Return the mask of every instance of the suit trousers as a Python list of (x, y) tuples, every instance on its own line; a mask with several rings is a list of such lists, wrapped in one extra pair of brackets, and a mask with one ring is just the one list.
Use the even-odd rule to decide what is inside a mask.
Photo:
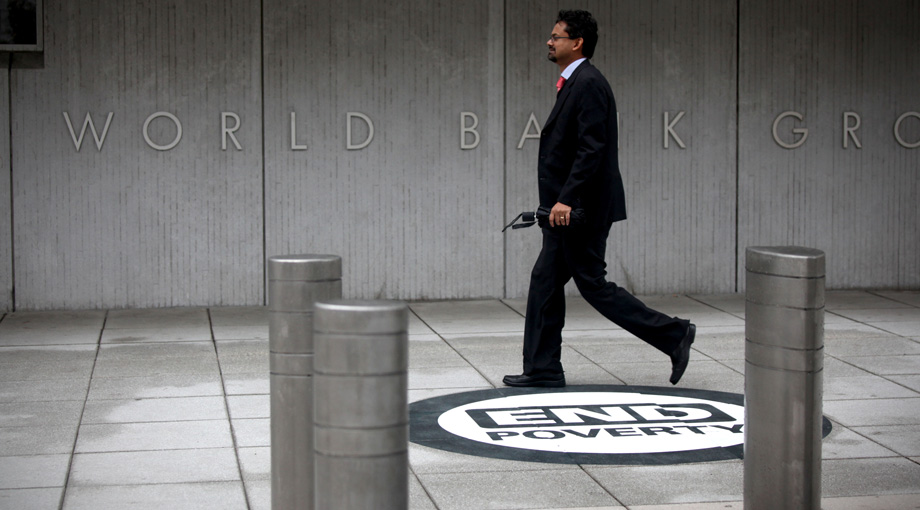
[(605, 253), (610, 224), (598, 226), (574, 226), (542, 229), (543, 239), (542, 249), (532, 271), (526, 311), (523, 352), (523, 374), (534, 376), (563, 373), (561, 358), (562, 331), (565, 321), (564, 287), (570, 279), (574, 280), (579, 291), (586, 301), (605, 317), (627, 331), (668, 355), (674, 352), (688, 330), (690, 321), (671, 317), (651, 309), (624, 289), (606, 280)]

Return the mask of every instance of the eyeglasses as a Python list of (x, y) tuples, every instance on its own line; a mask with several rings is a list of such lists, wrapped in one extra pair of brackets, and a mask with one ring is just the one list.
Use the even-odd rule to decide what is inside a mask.
[(573, 37), (563, 36), (552, 35), (551, 34), (550, 39), (554, 41), (554, 42), (560, 39), (578, 39)]

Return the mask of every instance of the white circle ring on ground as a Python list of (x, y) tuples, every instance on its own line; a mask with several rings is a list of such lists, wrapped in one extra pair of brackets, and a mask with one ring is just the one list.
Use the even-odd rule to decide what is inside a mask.
[[(695, 389), (604, 385), (600, 386), (570, 386), (558, 389), (502, 388), (445, 395), (410, 404), (410, 441), (421, 445), (461, 453), (486, 457), (555, 463), (654, 465), (737, 459), (743, 457), (744, 421), (743, 395)], [(831, 423), (825, 418), (823, 425), (823, 435), (830, 433)]]

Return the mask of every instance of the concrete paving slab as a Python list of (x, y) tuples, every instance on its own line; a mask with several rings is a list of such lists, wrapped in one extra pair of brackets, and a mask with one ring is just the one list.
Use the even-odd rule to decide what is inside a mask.
[(244, 480), (248, 481), (271, 480), (271, 448), (267, 446), (263, 447), (246, 447), (238, 449), (239, 462)]
[(194, 375), (204, 377), (220, 375), (216, 355), (208, 359), (204, 358), (162, 357), (152, 357), (147, 359), (125, 360), (98, 359), (92, 377), (114, 378), (125, 377), (146, 377), (170, 375)]
[(741, 461), (731, 461), (689, 465), (605, 467), (601, 466), (585, 466), (585, 470), (600, 483), (624, 505), (691, 503), (741, 500), (743, 495), (743, 466)]
[(181, 308), (160, 308), (109, 310), (105, 326), (107, 330), (112, 329), (142, 329), (200, 327), (204, 326), (211, 327), (207, 309), (193, 307)]
[(65, 486), (70, 460), (70, 454), (61, 455), (41, 455), (0, 457), (0, 489), (15, 489), (61, 487)]
[(38, 426), (16, 427), (0, 427), (0, 456), (15, 456), (39, 454), (70, 454), (73, 450), (74, 444), (77, 434), (77, 427), (75, 423), (73, 426), (60, 427)]
[(408, 370), (408, 389), (457, 388), (491, 388), (492, 386), (481, 374), (471, 367), (444, 367), (440, 368), (421, 368)]
[(239, 469), (233, 448), (214, 448), (212, 449), (92, 453), (81, 453), (74, 456), (68, 487), (95, 485), (133, 485), (222, 481), (240, 480)]
[(267, 327), (269, 323), (269, 314), (267, 306), (241, 306), (237, 307), (213, 307), (208, 309), (209, 317), (214, 328), (222, 327), (245, 326)]
[(82, 424), (191, 421), (214, 420), (228, 419), (223, 396), (198, 397), (181, 397), (121, 400), (93, 400), (86, 403)]
[(161, 342), (211, 341), (212, 337), (210, 328), (207, 324), (196, 326), (177, 326), (165, 325), (142, 328), (124, 328), (118, 329), (106, 327), (102, 334), (101, 343), (106, 344), (127, 344)]
[(822, 455), (823, 459), (870, 458), (875, 457), (898, 457), (897, 453), (840, 424), (832, 421), (832, 429), (829, 435), (822, 440)]
[(920, 425), (894, 425), (890, 426), (854, 427), (854, 431), (875, 441), (902, 456), (910, 457), (913, 456), (920, 456)]
[(665, 354), (650, 345), (638, 340), (619, 340), (612, 340), (606, 344), (579, 344), (571, 346), (575, 351), (586, 358), (598, 364), (633, 362), (637, 363), (654, 362), (667, 363), (670, 367), (670, 358)]
[(168, 509), (223, 510), (246, 510), (247, 506), (242, 483), (237, 482), (221, 482), (112, 486), (82, 486), (68, 488), (64, 500), (63, 510), (157, 510)]
[(511, 333), (484, 333), (462, 334), (455, 334), (443, 335), (444, 341), (455, 349), (484, 347), (488, 348), (496, 346), (522, 347), (523, 338), (522, 333), (513, 332)]
[(877, 293), (872, 293), (865, 291), (832, 290), (825, 293), (825, 305), (827, 309), (832, 310), (861, 309), (906, 308), (910, 305)]
[(7, 328), (0, 330), (0, 346), (42, 346), (87, 344), (94, 345), (100, 342), (101, 328), (93, 327), (62, 327), (55, 329), (29, 329)]
[(444, 474), (417, 474), (419, 480), (440, 510), (495, 509), (539, 509), (555, 507), (600, 506), (615, 506), (619, 503), (582, 470), (557, 469), (555, 470), (458, 473)]
[(215, 448), (233, 447), (228, 421), (223, 420), (113, 424), (88, 424), (80, 427), (80, 432), (75, 451), (79, 453), (96, 453), (105, 452)]
[(225, 390), (227, 395), (239, 395), (266, 394), (270, 394), (270, 385), (269, 374), (265, 373), (241, 373), (239, 374), (224, 374), (223, 377)]
[(698, 329), (696, 338), (693, 344), (692, 349), (712, 359), (721, 360), (745, 359), (745, 334), (743, 328), (731, 327), (733, 328), (714, 328)]
[(920, 392), (920, 375), (890, 375), (885, 378), (902, 385), (915, 391)]
[(32, 381), (6, 381), (0, 384), (0, 402), (29, 402), (52, 401), (83, 401), (86, 397), (91, 378), (87, 377), (76, 379), (42, 380)]
[(920, 509), (920, 498), (915, 494), (908, 494), (904, 495), (879, 495), (856, 497), (822, 498), (822, 510), (915, 510)]
[(826, 498), (845, 496), (858, 496), (904, 494), (917, 494), (920, 499), (920, 465), (903, 458), (895, 458), (877, 459), (855, 459), (825, 460), (822, 464), (822, 495)]
[(55, 488), (25, 489), (0, 490), (0, 509), (5, 510), (42, 509), (56, 509), (60, 507), (61, 502), (64, 490), (63, 486)]
[(410, 335), (426, 334), (435, 334), (435, 332), (410, 308), (410, 312), (408, 317), (409, 321), (408, 325), (409, 329), (408, 331)]
[(916, 307), (920, 307), (920, 291), (873, 291), (873, 293), (886, 298), (889, 299)]
[(106, 315), (106, 310), (80, 310), (68, 311), (63, 310), (59, 311), (19, 311), (6, 314), (0, 322), (0, 336), (5, 335), (7, 328), (18, 329), (36, 329), (43, 330), (65, 328), (95, 328), (98, 332), (102, 329)]
[(103, 360), (147, 360), (153, 358), (213, 359), (216, 355), (214, 345), (209, 341), (196, 341), (192, 342), (151, 343), (135, 344), (118, 344), (100, 345), (98, 359)]
[[(569, 363), (563, 357), (563, 363), (567, 386), (588, 385), (621, 385), (625, 383), (598, 365), (590, 362), (581, 364)], [(514, 364), (502, 365), (477, 365), (476, 367), (494, 387), (505, 387), (502, 381), (505, 375), (514, 375), (522, 373), (522, 363), (518, 362)]]
[(267, 340), (248, 340), (244, 341), (224, 341), (217, 344), (218, 357), (222, 373), (226, 374), (245, 373), (269, 373), (270, 348)]
[(452, 347), (448, 344), (442, 341), (415, 341), (410, 338), (409, 343), (409, 368), (465, 367), (471, 365)]
[[(473, 366), (485, 365), (514, 364), (521, 364), (523, 359), (522, 348), (522, 340), (515, 344), (498, 344), (490, 347), (484, 346), (471, 347), (467, 346), (456, 347), (457, 351)], [(561, 349), (561, 360), (564, 365), (592, 363), (589, 359), (579, 352), (582, 346), (574, 347), (564, 344)], [(598, 346), (596, 350), (601, 350), (605, 347)], [(607, 344), (606, 349), (615, 348)]]
[(551, 471), (570, 470), (581, 471), (580, 467), (574, 464), (570, 465), (490, 458), (466, 455), (410, 443), (409, 448), (409, 456), (412, 469), (416, 474), (484, 473), (491, 472), (522, 471)]
[(420, 303), (409, 304), (412, 311), (430, 327), (435, 333), (442, 334), (476, 333), (489, 332), (523, 332), (524, 318), (497, 299), (485, 301), (459, 301)]
[(870, 375), (859, 377), (824, 377), (824, 392), (823, 397), (825, 401), (836, 400), (905, 398), (920, 397), (920, 393), (890, 381), (879, 376)]
[(429, 497), (415, 475), (410, 472), (409, 479), (409, 510), (437, 510), (437, 508)]
[(918, 340), (920, 340), (920, 321), (912, 321), (908, 322), (884, 322), (872, 323), (878, 328), (894, 334)]
[[(840, 320), (833, 320), (836, 316), (828, 312), (825, 316), (825, 343), (829, 342), (848, 339), (863, 340), (879, 338), (900, 338), (900, 335), (889, 332), (872, 325), (855, 322), (841, 317)], [(884, 323), (888, 325), (891, 323)]]
[[(736, 393), (743, 394), (744, 386), (744, 376), (720, 362), (703, 359), (695, 359), (691, 354), (691, 360), (685, 374), (679, 383), (679, 387)], [(605, 363), (600, 366), (629, 385), (648, 386), (659, 386), (668, 387), (671, 368), (669, 361), (652, 363)]]
[(897, 355), (893, 356), (872, 356), (850, 357), (845, 358), (846, 362), (874, 374), (881, 375), (915, 375), (920, 373), (920, 355)]
[(239, 396), (227, 396), (227, 402), (229, 406), (230, 415), (233, 419), (266, 418), (270, 418), (270, 395), (241, 395)]
[(79, 423), (81, 413), (83, 409), (83, 402), (77, 401), (61, 401), (59, 402), (22, 402), (0, 403), (0, 427), (24, 427), (37, 426), (64, 427), (75, 426)]
[(883, 425), (920, 425), (920, 398), (894, 398), (892, 399), (842, 400), (823, 402), (824, 414), (848, 427)]
[(241, 448), (252, 447), (265, 447), (271, 445), (270, 419), (266, 418), (262, 419), (232, 419), (233, 432), (237, 443), (237, 447)]
[(426, 399), (450, 394), (481, 390), (485, 388), (479, 387), (473, 387), (469, 388), (450, 388), (428, 389), (411, 389), (408, 391), (409, 403), (411, 403)]
[(827, 354), (839, 357), (862, 356), (896, 355), (911, 354), (920, 354), (920, 342), (898, 337), (885, 338), (837, 339), (829, 339), (825, 341), (825, 350)]
[(424, 334), (411, 334), (407, 335), (410, 342), (414, 341), (423, 342), (442, 342), (443, 340), (441, 336), (434, 333)]
[(691, 503), (668, 505), (631, 505), (628, 510), (724, 510), (728, 509), (743, 510), (743, 501), (722, 501), (724, 502)]
[(249, 510), (271, 510), (271, 480), (256, 480), (254, 481), (244, 481), (249, 505)]
[(7, 364), (44, 364), (62, 362), (92, 361), (96, 358), (97, 346), (85, 346), (38, 346), (34, 347), (24, 346), (14, 346), (0, 347), (0, 363)]
[(209, 374), (167, 375), (136, 377), (110, 378), (106, 377), (93, 377), (89, 391), (89, 400), (110, 399), (132, 399), (178, 397), (207, 396), (218, 396), (223, 394), (220, 377), (217, 372)]
[(735, 293), (733, 294), (693, 294), (688, 296), (689, 298), (700, 302), (718, 310), (735, 315), (744, 313), (745, 309), (745, 295), (742, 293)]
[(871, 324), (889, 322), (920, 322), (920, 308), (912, 307), (905, 307), (901, 308), (856, 309), (836, 309), (833, 313), (859, 322)]
[(269, 338), (269, 329), (267, 325), (265, 326), (216, 326), (212, 328), (214, 338), (218, 342), (229, 340), (262, 340), (267, 341)]

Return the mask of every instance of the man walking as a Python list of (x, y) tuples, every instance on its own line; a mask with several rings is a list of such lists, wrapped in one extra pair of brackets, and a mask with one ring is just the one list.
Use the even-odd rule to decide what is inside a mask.
[[(605, 258), (606, 243), (612, 223), (626, 219), (624, 189), (618, 166), (617, 117), (614, 97), (606, 79), (590, 62), (598, 40), (596, 20), (586, 11), (565, 11), (560, 11), (548, 42), (548, 59), (559, 66), (561, 75), (557, 83), (557, 100), (541, 132), (538, 167), (540, 205), (550, 209), (549, 228), (542, 229), (543, 245), (532, 272), (526, 311), (523, 352), (523, 374), (504, 376), (505, 385), (524, 387), (565, 387), (565, 379), (560, 357), (565, 312), (564, 285), (573, 278), (583, 298), (605, 317), (669, 356), (672, 363), (670, 382), (676, 385), (686, 369), (691, 345), (695, 337), (695, 326), (686, 320), (673, 318), (651, 309), (615, 283), (606, 281)], [(586, 217), (585, 223), (572, 224), (572, 209), (582, 209)]]

